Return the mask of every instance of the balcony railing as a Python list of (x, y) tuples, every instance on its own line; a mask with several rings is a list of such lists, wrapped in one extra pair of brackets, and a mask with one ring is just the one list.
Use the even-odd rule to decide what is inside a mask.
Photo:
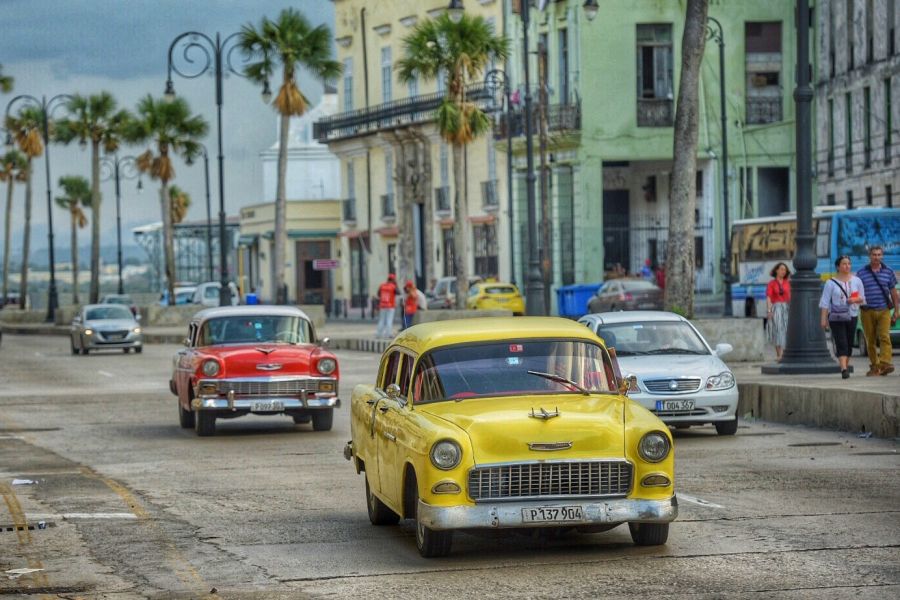
[[(581, 130), (581, 107), (579, 102), (575, 104), (564, 104), (550, 105), (547, 112), (548, 130), (553, 132), (576, 131)], [(494, 139), (505, 139), (510, 132), (513, 137), (525, 136), (525, 118), (523, 109), (509, 113), (499, 114), (494, 126)], [(534, 135), (539, 135), (540, 119), (539, 112), (535, 106), (532, 110), (532, 131)]]
[[(336, 141), (374, 133), (383, 130), (396, 128), (401, 126), (426, 123), (435, 119), (435, 112), (447, 95), (443, 92), (439, 92), (400, 99), (365, 108), (340, 113), (321, 119), (313, 124), (313, 136), (320, 142)], [(474, 101), (481, 109), (490, 111), (497, 108), (492, 96), (482, 82), (467, 87), (467, 100)]]
[(673, 100), (666, 98), (637, 98), (637, 125), (640, 127), (668, 127), (672, 126), (674, 121), (673, 114)]
[(497, 194), (497, 181), (494, 180), (481, 181), (482, 205), (483, 210), (496, 210), (499, 208), (499, 204)]
[(343, 200), (343, 220), (346, 222), (356, 222), (356, 202), (355, 198), (349, 198)]
[(762, 124), (782, 121), (782, 102), (780, 97), (776, 98), (755, 98), (749, 97), (746, 99), (747, 105), (747, 124)]
[(383, 220), (392, 220), (396, 218), (396, 213), (393, 193), (389, 193), (381, 195), (382, 217)]
[(451, 209), (450, 205), (449, 186), (443, 186), (435, 188), (435, 209), (437, 213), (449, 214)]

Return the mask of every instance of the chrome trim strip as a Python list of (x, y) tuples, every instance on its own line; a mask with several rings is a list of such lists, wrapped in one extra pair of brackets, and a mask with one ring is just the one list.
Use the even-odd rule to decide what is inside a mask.
[(524, 461), (511, 462), (494, 465), (478, 465), (468, 470), (466, 477), (467, 496), (474, 502), (482, 503), (574, 498), (616, 498), (626, 496), (634, 487), (634, 465), (629, 460), (617, 459), (579, 460), (575, 459)]
[(611, 457), (613, 458), (585, 459), (562, 459), (540, 460), (511, 461), (492, 463), (482, 463), (474, 465), (470, 470), (480, 468), (484, 468), (501, 467), (515, 465), (548, 464), (571, 463), (589, 463), (596, 462), (605, 463), (618, 462), (625, 463), (633, 467), (633, 463), (625, 458)]
[[(335, 408), (340, 406), (340, 399), (336, 397), (324, 398), (311, 398), (304, 400), (294, 398), (276, 397), (256, 397), (252, 399), (235, 398), (231, 403), (228, 398), (214, 397), (201, 397), (194, 400), (196, 410), (251, 410), (254, 403), (259, 402), (281, 402), (284, 410), (305, 409), (314, 409)], [(270, 411), (274, 413), (283, 411)]]

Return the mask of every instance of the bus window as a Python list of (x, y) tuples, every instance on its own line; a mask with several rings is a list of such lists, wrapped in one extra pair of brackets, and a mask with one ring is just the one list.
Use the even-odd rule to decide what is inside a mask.
[(826, 258), (830, 257), (831, 243), (831, 217), (816, 219), (816, 254), (818, 258)]
[(837, 249), (838, 255), (849, 255), (853, 260), (854, 269), (863, 265), (867, 261), (868, 248), (873, 245), (882, 245), (884, 252), (884, 262), (893, 268), (900, 260), (900, 215), (893, 211), (882, 212), (844, 213), (838, 216)]

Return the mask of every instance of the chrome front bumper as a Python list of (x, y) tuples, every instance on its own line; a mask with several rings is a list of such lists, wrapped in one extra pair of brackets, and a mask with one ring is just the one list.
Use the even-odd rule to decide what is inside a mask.
[[(618, 499), (587, 501), (580, 500), (544, 502), (538, 501), (499, 503), (483, 503), (472, 506), (459, 506), (445, 507), (430, 505), (420, 500), (417, 513), (419, 521), (430, 529), (439, 530), (490, 528), (576, 527), (590, 525), (616, 525), (628, 522), (653, 523), (667, 523), (676, 519), (678, 512), (677, 498), (673, 495), (670, 499), (661, 501)], [(575, 522), (561, 522), (543, 523), (523, 522), (523, 509), (541, 507), (573, 506), (578, 504), (583, 508), (584, 520)]]
[(303, 399), (299, 398), (273, 397), (236, 398), (232, 399), (218, 397), (200, 397), (192, 400), (192, 408), (196, 410), (247, 410), (251, 411), (261, 402), (280, 402), (283, 408), (281, 410), (264, 412), (283, 412), (295, 410), (315, 410), (340, 407), (341, 401), (337, 396), (323, 397), (311, 397)]

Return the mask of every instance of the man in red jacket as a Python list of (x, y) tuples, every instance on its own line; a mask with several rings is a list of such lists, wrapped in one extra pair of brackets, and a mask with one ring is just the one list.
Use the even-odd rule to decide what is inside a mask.
[(376, 336), (379, 339), (390, 339), (393, 335), (393, 325), (397, 293), (396, 276), (390, 272), (386, 281), (380, 285), (378, 289), (379, 309), (379, 318)]

